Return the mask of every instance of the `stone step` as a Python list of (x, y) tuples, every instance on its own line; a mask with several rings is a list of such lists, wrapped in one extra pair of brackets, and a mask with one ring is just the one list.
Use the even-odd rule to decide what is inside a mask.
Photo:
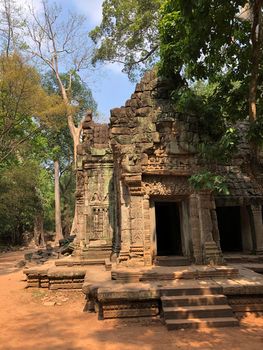
[(222, 287), (192, 287), (188, 286), (190, 287), (162, 287), (159, 289), (161, 296), (177, 296), (182, 295), (180, 296), (187, 295), (192, 295), (190, 296), (197, 295), (204, 295), (204, 296), (213, 294), (222, 294)]
[(92, 260), (109, 259), (110, 257), (110, 252), (94, 252), (90, 251), (92, 252), (87, 252), (83, 253), (83, 255), (84, 259), (91, 260)]
[(234, 255), (228, 254), (230, 255), (224, 255), (224, 260), (228, 263), (235, 264), (256, 263), (262, 264), (263, 262), (263, 256), (261, 255), (245, 255), (239, 254), (241, 255), (235, 254), (237, 255), (233, 254)]
[(207, 295), (203, 296), (197, 295), (185, 296), (179, 295), (181, 296), (162, 296), (161, 299), (163, 307), (189, 306), (208, 305), (222, 305), (227, 304), (227, 300), (226, 296), (222, 295), (213, 294), (211, 295)]
[(78, 266), (95, 265), (104, 265), (105, 263), (105, 259), (78, 259), (72, 260), (74, 259), (68, 260), (64, 260), (60, 259), (62, 260), (55, 261), (55, 265), (58, 266)]
[(228, 305), (200, 305), (196, 306), (192, 306), (170, 307), (163, 307), (164, 316), (165, 320), (172, 319), (179, 319), (200, 318), (229, 317), (233, 317), (233, 312), (230, 306)]
[(188, 258), (187, 257), (179, 256), (157, 256), (154, 263), (155, 263), (156, 266), (185, 266), (190, 265), (190, 262)]
[(167, 320), (166, 323), (168, 330), (184, 329), (188, 328), (192, 329), (196, 329), (204, 327), (235, 327), (239, 325), (238, 321), (236, 318), (232, 317), (224, 317), (218, 318), (220, 317), (216, 318), (210, 318), (200, 319), (196, 318), (184, 319), (185, 320), (179, 319), (175, 319)]

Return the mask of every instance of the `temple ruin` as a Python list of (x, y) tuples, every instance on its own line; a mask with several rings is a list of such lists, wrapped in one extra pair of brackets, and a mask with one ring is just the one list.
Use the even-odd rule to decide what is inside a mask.
[[(111, 110), (110, 125), (93, 122), (91, 112), (87, 113), (82, 125), (82, 140), (77, 151), (77, 189), (76, 193), (77, 231), (74, 243), (75, 249), (72, 255), (55, 260), (54, 264), (26, 269), (27, 287), (46, 288), (52, 290), (71, 289), (82, 290), (86, 299), (85, 311), (98, 312), (98, 319), (129, 317), (153, 317), (165, 323), (168, 329), (198, 328), (203, 325), (211, 327), (235, 326), (239, 325), (237, 316), (252, 312), (263, 312), (263, 249), (262, 206), (263, 202), (262, 169), (251, 171), (250, 147), (244, 137), (247, 126), (245, 122), (239, 125), (240, 141), (238, 150), (228, 165), (208, 164), (198, 157), (198, 145), (204, 141), (197, 116), (178, 113), (169, 96), (170, 82), (157, 76), (155, 70), (147, 73), (136, 87), (135, 92), (123, 107)], [(230, 195), (217, 195), (207, 190), (196, 190), (190, 185), (189, 177), (208, 169), (224, 175)]]
[[(238, 151), (229, 164), (217, 166), (214, 170), (225, 176), (230, 195), (216, 195), (207, 190), (196, 191), (190, 185), (188, 178), (208, 167), (198, 158), (197, 147), (202, 140), (202, 134), (198, 127), (197, 116), (178, 114), (169, 96), (169, 81), (158, 77), (155, 71), (146, 73), (130, 98), (123, 107), (111, 110), (110, 125), (98, 124), (93, 121), (91, 114), (87, 114), (83, 123), (82, 142), (78, 148), (76, 201), (78, 217), (78, 228), (75, 255), (88, 259), (109, 258), (121, 266), (151, 266), (165, 259), (173, 258), (181, 264), (220, 264), (224, 262), (224, 254), (228, 252), (240, 252), (252, 254), (263, 254), (263, 237), (262, 214), (263, 194), (262, 173), (252, 174), (249, 165), (250, 148), (246, 141), (241, 138)], [(240, 133), (246, 127), (245, 123), (240, 126)]]

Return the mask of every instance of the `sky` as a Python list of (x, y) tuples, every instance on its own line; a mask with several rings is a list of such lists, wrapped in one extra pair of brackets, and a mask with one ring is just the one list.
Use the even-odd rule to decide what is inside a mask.
[[(110, 109), (124, 105), (126, 101), (130, 96), (133, 93), (135, 84), (130, 82), (126, 74), (121, 72), (122, 66), (118, 64), (105, 63), (105, 64), (97, 66), (94, 72), (89, 73), (87, 82), (93, 93), (93, 95), (98, 105), (99, 119), (104, 122), (109, 122)], [(94, 28), (96, 25), (100, 24), (102, 17), (102, 6), (103, 0), (49, 0), (51, 3), (55, 2), (63, 7), (64, 12), (70, 11), (78, 14), (85, 15), (87, 19), (87, 32)], [(40, 0), (16, 0), (23, 8), (27, 2), (33, 2), (36, 9), (40, 6)]]

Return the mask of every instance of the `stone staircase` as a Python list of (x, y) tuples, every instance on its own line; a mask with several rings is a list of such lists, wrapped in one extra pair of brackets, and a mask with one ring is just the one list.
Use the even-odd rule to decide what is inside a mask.
[(93, 245), (83, 248), (82, 251), (82, 258), (85, 259), (94, 259), (92, 260), (101, 259), (109, 259), (112, 251), (112, 245), (108, 244), (102, 244), (104, 245), (92, 246)]
[(160, 289), (163, 316), (168, 329), (169, 330), (189, 328), (214, 327), (230, 327), (239, 325), (238, 321), (235, 317), (231, 308), (228, 304), (227, 298), (222, 293), (221, 288), (213, 287), (208, 288), (206, 287), (192, 287), (185, 288), (165, 287)]

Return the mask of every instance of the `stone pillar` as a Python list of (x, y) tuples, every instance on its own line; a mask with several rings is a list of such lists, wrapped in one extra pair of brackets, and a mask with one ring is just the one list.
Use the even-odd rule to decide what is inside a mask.
[(251, 205), (250, 208), (250, 212), (252, 233), (254, 234), (255, 246), (255, 250), (256, 254), (263, 254), (263, 234), (262, 215), (262, 209), (261, 205)]
[(222, 255), (214, 239), (213, 234), (213, 224), (212, 217), (211, 213), (214, 208), (214, 202), (211, 196), (211, 192), (207, 191), (201, 191), (197, 194), (199, 195), (198, 201), (199, 215), (200, 219), (201, 235), (201, 239), (203, 250), (203, 261), (206, 263), (219, 264), (223, 262)]
[(247, 207), (242, 207), (240, 208), (241, 218), (241, 223), (242, 243), (242, 248), (243, 252), (247, 253), (251, 253), (253, 250), (253, 243), (251, 230), (249, 218), (249, 215)]
[(121, 193), (120, 189), (121, 183), (119, 180), (116, 162), (115, 164), (115, 170), (114, 183), (115, 193), (111, 194), (112, 198), (111, 201), (114, 206), (115, 213), (114, 214), (114, 220), (113, 243), (111, 260), (115, 262), (120, 251), (121, 247), (121, 237), (120, 233), (121, 223), (120, 217), (121, 219)]
[(197, 264), (202, 264), (203, 262), (202, 256), (201, 235), (200, 220), (199, 216), (198, 203), (198, 197), (196, 193), (190, 195), (189, 202), (190, 221), (191, 231), (191, 235), (193, 247), (194, 262)]
[(130, 262), (132, 264), (139, 264), (144, 265), (144, 229), (143, 206), (143, 196), (133, 195), (133, 193), (130, 197), (130, 215), (131, 233)]
[(129, 260), (129, 256), (131, 243), (131, 236), (130, 217), (130, 213), (128, 204), (130, 200), (129, 198), (128, 189), (123, 183), (121, 183), (120, 188), (120, 198), (119, 196), (120, 204), (119, 216), (120, 242), (120, 251), (118, 259), (118, 263), (126, 262)]
[(149, 196), (145, 195), (143, 201), (143, 211), (144, 231), (144, 263), (147, 267), (148, 266), (152, 265), (152, 239), (151, 224), (150, 205)]
[(77, 169), (76, 178), (76, 192), (75, 211), (73, 227), (72, 234), (76, 234), (76, 237), (74, 241), (74, 250), (73, 255), (76, 256), (81, 256), (83, 247), (85, 246), (85, 235), (86, 229), (85, 225), (86, 221), (84, 210), (85, 198), (85, 176), (83, 171), (79, 169)]
[(188, 201), (184, 200), (181, 202), (180, 209), (180, 214), (181, 232), (182, 252), (184, 256), (186, 256), (191, 259), (191, 243), (190, 224), (189, 205)]
[(223, 256), (221, 248), (220, 239), (220, 234), (218, 226), (218, 222), (217, 218), (216, 207), (215, 201), (216, 200), (212, 199), (211, 220), (212, 218), (212, 231), (213, 239), (215, 242), (219, 251), (219, 252), (223, 260)]

